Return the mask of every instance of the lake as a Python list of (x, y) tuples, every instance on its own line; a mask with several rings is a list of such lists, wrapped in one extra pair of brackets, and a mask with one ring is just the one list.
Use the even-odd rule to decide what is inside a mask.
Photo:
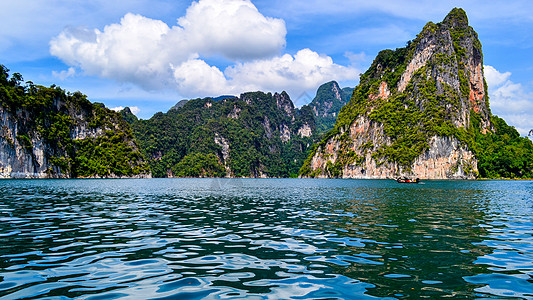
[(400, 184), (390, 180), (236, 179), (137, 179), (133, 180), (0, 180), (0, 298), (95, 299), (297, 299), (436, 298), (445, 297), (468, 298), (533, 299), (533, 181), (426, 181), (421, 184)]

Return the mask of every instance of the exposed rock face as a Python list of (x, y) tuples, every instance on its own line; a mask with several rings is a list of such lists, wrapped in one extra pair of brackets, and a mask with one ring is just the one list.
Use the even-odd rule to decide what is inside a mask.
[(292, 117), (294, 114), (294, 106), (289, 96), (286, 92), (282, 92), (281, 94), (275, 93), (273, 97), (276, 99), (276, 104), (278, 108), (284, 111), (288, 116)]
[(433, 39), (425, 38), (420, 43), (416, 53), (407, 66), (405, 71), (403, 72), (398, 85), (398, 92), (402, 93), (405, 89), (410, 81), (414, 73), (426, 64), (434, 53), (435, 45), (431, 43), (434, 42)]
[(189, 100), (185, 99), (183, 100), (181, 100), (168, 110), (176, 110), (184, 106)]
[(395, 178), (399, 176), (407, 176), (428, 179), (471, 179), (477, 176), (477, 160), (466, 141), (465, 134), (471, 127), (472, 117), (479, 121), (482, 133), (491, 131), (490, 114), (484, 81), (481, 45), (474, 30), (468, 26), (467, 16), (462, 9), (455, 9), (439, 24), (428, 23), (418, 37), (405, 48), (381, 51), (369, 70), (361, 77), (360, 85), (356, 88), (349, 104), (342, 110), (334, 130), (328, 133), (315, 152), (310, 155), (300, 172), (302, 176), (356, 178)]
[(298, 129), (298, 135), (300, 135), (302, 137), (311, 137), (312, 135), (312, 130), (309, 124), (305, 123), (302, 127)]
[(226, 177), (231, 177), (231, 169), (229, 165), (230, 153), (230, 146), (227, 140), (222, 136), (215, 132), (215, 136), (214, 143), (222, 147), (222, 154), (223, 162), (226, 172)]
[(282, 124), (280, 127), (280, 137), (282, 141), (282, 142), (286, 143), (287, 142), (291, 139), (290, 129), (289, 128), (286, 124)]
[(477, 160), (471, 151), (463, 145), (454, 137), (444, 136), (446, 137), (437, 136), (433, 136), (429, 144), (429, 149), (417, 158), (413, 164), (413, 173), (419, 175), (420, 178), (436, 178), (459, 179), (472, 179), (472, 170), (477, 170)]
[(231, 112), (228, 116), (228, 117), (234, 119), (238, 119), (239, 117), (239, 113), (240, 115), (241, 109), (239, 107), (235, 106), (234, 106), (233, 110)]
[(348, 99), (347, 100), (343, 92), (336, 81), (332, 81), (321, 85), (317, 91), (317, 96), (313, 100), (310, 105), (313, 109), (315, 116), (320, 117), (328, 117), (336, 110), (332, 111), (333, 106), (338, 103), (341, 103), (341, 106), (347, 103)]
[(377, 94), (371, 94), (369, 95), (369, 99), (370, 101), (378, 99), (378, 98), (383, 99), (388, 99), (391, 93), (388, 87), (387, 82), (383, 81), (382, 81), (379, 86), (379, 89)]
[(51, 166), (45, 155), (45, 146), (40, 138), (33, 137), (29, 137), (29, 143), (32, 147), (26, 147), (21, 140), (16, 138), (21, 135), (17, 120), (1, 106), (0, 108), (0, 118), (2, 126), (0, 130), (0, 178), (46, 178), (51, 177), (46, 171), (51, 167), (57, 178), (67, 178), (69, 174), (63, 174), (58, 167)]
[[(391, 139), (384, 134), (382, 126), (378, 123), (361, 116), (352, 125), (349, 130), (349, 136), (355, 143), (348, 148), (357, 156), (353, 162), (343, 166), (342, 173), (342, 178), (386, 179), (401, 176), (413, 176), (413, 174), (422, 179), (446, 178), (451, 179), (470, 179), (470, 173), (477, 168), (477, 161), (471, 151), (460, 145), (459, 141), (454, 137), (445, 137), (433, 136), (430, 141), (428, 149), (414, 161), (411, 172), (405, 172), (401, 166), (394, 162), (379, 163), (371, 156), (376, 149), (375, 145), (391, 145)], [(324, 147), (324, 155), (316, 155), (311, 158), (311, 169), (316, 170), (325, 166), (328, 160), (336, 161), (339, 157), (340, 144), (332, 139)], [(329, 174), (318, 174), (318, 178), (328, 178)]]
[(265, 130), (265, 134), (268, 139), (271, 139), (272, 137), (272, 129), (270, 125), (270, 122), (267, 116), (264, 116), (264, 122), (262, 124)]

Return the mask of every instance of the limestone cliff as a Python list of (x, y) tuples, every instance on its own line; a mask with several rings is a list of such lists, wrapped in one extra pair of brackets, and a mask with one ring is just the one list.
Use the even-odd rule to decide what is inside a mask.
[(122, 177), (149, 177), (150, 174), (134, 141), (128, 125), (117, 113), (105, 108), (102, 104), (94, 104), (88, 101), (85, 96), (78, 92), (70, 94), (54, 86), (49, 88), (35, 85), (30, 82), (25, 86), (21, 86), (22, 78), (17, 72), (9, 79), (8, 70), (0, 65), (0, 178), (65, 178), (88, 177), (96, 178), (103, 177), (111, 178)]
[(417, 37), (404, 48), (380, 52), (369, 69), (362, 75), (350, 101), (341, 111), (334, 127), (314, 149), (300, 171), (301, 176), (356, 178), (392, 178), (403, 176), (436, 179), (468, 179), (477, 177), (477, 159), (473, 152), (468, 134), (472, 132), (472, 128), (483, 134), (494, 130), (492, 124), (483, 72), (483, 62), (481, 46), (476, 33), (468, 24), (466, 13), (461, 9), (455, 8), (440, 24), (428, 23)]

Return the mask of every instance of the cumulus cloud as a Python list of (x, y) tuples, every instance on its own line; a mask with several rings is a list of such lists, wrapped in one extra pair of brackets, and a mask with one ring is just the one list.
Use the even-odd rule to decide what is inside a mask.
[(211, 66), (199, 59), (190, 60), (173, 69), (175, 79), (180, 91), (186, 96), (194, 96), (202, 93), (206, 95), (237, 94), (248, 91), (255, 91), (259, 90), (267, 92), (286, 91), (294, 98), (307, 91), (314, 90), (321, 84), (333, 80), (353, 80), (357, 75), (359, 71), (352, 67), (347, 67), (335, 64), (329, 56), (321, 55), (309, 49), (304, 49), (297, 52), (294, 56), (287, 54), (269, 59), (257, 60), (233, 65), (226, 68), (224, 72), (220, 71), (217, 67)]
[(191, 43), (196, 50), (202, 54), (221, 54), (232, 59), (243, 59), (267, 57), (278, 53), (285, 45), (286, 26), (283, 20), (263, 16), (249, 0), (201, 0), (193, 3), (188, 9), (185, 16), (179, 19), (178, 23), (183, 29), (178, 37)]
[(129, 13), (124, 16), (119, 23), (106, 26), (103, 30), (82, 28), (68, 28), (50, 41), (50, 52), (71, 66), (76, 66), (88, 74), (115, 79), (122, 82), (132, 82), (146, 89), (160, 89), (169, 86), (172, 72), (172, 65), (177, 66), (193, 58), (198, 58), (200, 54), (225, 56), (229, 58), (258, 58), (275, 55), (284, 47), (286, 30), (283, 20), (263, 17), (249, 0), (200, 0), (189, 7), (185, 16), (179, 19), (177, 25), (170, 28), (166, 23), (139, 15)]
[(178, 61), (188, 54), (186, 52), (180, 56), (180, 44), (172, 48), (165, 44), (165, 37), (171, 29), (164, 22), (147, 18), (139, 15), (127, 14), (122, 19), (120, 24), (114, 24), (106, 26), (103, 31), (97, 29), (75, 28), (66, 29), (50, 42), (50, 50), (51, 54), (58, 57), (69, 65), (79, 67), (88, 74), (115, 79), (122, 82), (133, 82), (147, 89), (155, 89), (163, 87), (169, 70), (168, 61), (169, 56)]
[(527, 135), (529, 130), (533, 129), (533, 93), (527, 91), (521, 84), (515, 83), (510, 80), (511, 72), (500, 72), (493, 67), (487, 65), (483, 67), (487, 83), (491, 109), (493, 113), (505, 119), (508, 124), (514, 126), (523, 135)]
[[(331, 58), (307, 49), (300, 50), (295, 55), (281, 54), (285, 46), (286, 27), (284, 21), (262, 15), (250, 0), (200, 0), (191, 4), (185, 15), (177, 20), (177, 24), (171, 27), (161, 21), (130, 13), (125, 15), (119, 23), (107, 25), (103, 29), (73, 28), (66, 29), (50, 41), (50, 52), (70, 66), (78, 68), (88, 75), (94, 75), (127, 83), (133, 83), (147, 90), (176, 89), (182, 96), (198, 97), (232, 93), (236, 94), (252, 90), (278, 91), (285, 90), (294, 96), (330, 80), (354, 80), (358, 72), (352, 67), (346, 67), (335, 64)], [(231, 63), (224, 71), (206, 62), (211, 57), (225, 57)]]
[(205, 61), (198, 59), (193, 59), (185, 62), (176, 67), (173, 67), (173, 75), (178, 89), (184, 96), (207, 95), (215, 95), (227, 93), (230, 93), (225, 76), (217, 67), (208, 65)]
[(510, 72), (501, 73), (498, 71), (493, 67), (489, 65), (485, 65), (484, 68), (484, 72), (485, 78), (487, 82), (490, 86), (498, 86), (508, 81), (511, 74)]
[(285, 90), (291, 95), (296, 96), (307, 90), (316, 89), (317, 85), (333, 80), (348, 80), (356, 78), (358, 72), (355, 68), (342, 66), (334, 63), (332, 59), (328, 56), (319, 54), (309, 49), (304, 49), (297, 52), (294, 56), (287, 54), (267, 60), (261, 60), (235, 65), (226, 69), (226, 75), (231, 78), (231, 83), (236, 86), (242, 84), (246, 86), (247, 90), (262, 89), (268, 91), (274, 91)]
[[(140, 112), (140, 108), (136, 106), (131, 106), (133, 107), (129, 107), (130, 111), (135, 115), (136, 115)], [(112, 110), (118, 112), (122, 111), (124, 108), (123, 106), (119, 106), (117, 107), (109, 108)]]

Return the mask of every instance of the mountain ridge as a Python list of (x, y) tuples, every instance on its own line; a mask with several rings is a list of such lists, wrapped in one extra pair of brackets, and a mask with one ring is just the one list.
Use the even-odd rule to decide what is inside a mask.
[(188, 100), (181, 108), (170, 110), (166, 113), (158, 113), (148, 120), (139, 120), (132, 124), (134, 133), (150, 164), (155, 177), (295, 177), (307, 154), (307, 150), (313, 142), (314, 120), (310, 108), (296, 109), (286, 92), (278, 93), (248, 92), (237, 97), (225, 98), (216, 101), (210, 98)]
[[(155, 177), (296, 177), (310, 147), (322, 134), (317, 128), (317, 123), (332, 117), (335, 118), (347, 96), (340, 97), (340, 93), (350, 93), (349, 87), (341, 90), (337, 82), (332, 81), (324, 84), (319, 88), (313, 102), (300, 108), (296, 107), (286, 92), (277, 93), (251, 92), (244, 93), (237, 97), (226, 96), (181, 100), (166, 113), (159, 112), (147, 120), (139, 120), (125, 109), (121, 112), (126, 120), (130, 120), (136, 137), (146, 157), (150, 162)], [(312, 107), (324, 107), (322, 117), (317, 116)], [(322, 89), (329, 90), (322, 97), (319, 92)], [(327, 124), (319, 123), (328, 130)]]

